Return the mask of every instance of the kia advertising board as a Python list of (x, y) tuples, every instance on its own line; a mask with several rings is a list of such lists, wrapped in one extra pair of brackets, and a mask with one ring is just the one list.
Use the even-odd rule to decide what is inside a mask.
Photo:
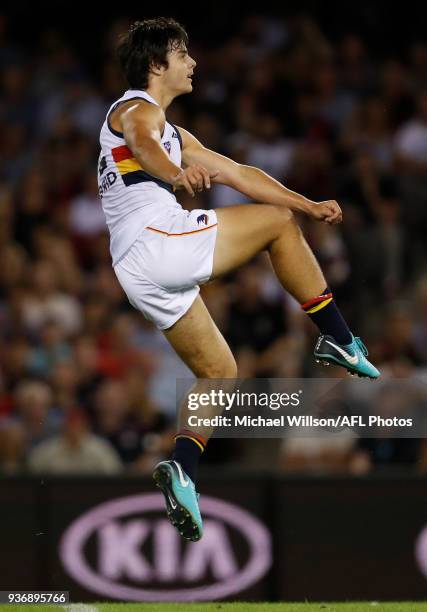
[(210, 600), (230, 597), (260, 599), (268, 595), (266, 578), (272, 562), (270, 531), (258, 516), (262, 504), (260, 488), (253, 484), (230, 487), (226, 501), (223, 496), (202, 494), (201, 507), (204, 517), (204, 538), (196, 544), (182, 540), (165, 517), (163, 496), (149, 487), (146, 493), (133, 484), (116, 488), (113, 494), (104, 489), (101, 502), (99, 493), (92, 485), (82, 482), (69, 488), (59, 484), (52, 486), (51, 499), (55, 509), (51, 519), (54, 538), (57, 544), (57, 554), (50, 560), (55, 584), (72, 591), (74, 600), (91, 597), (133, 601), (169, 601)]
[(0, 590), (22, 587), (38, 590), (69, 590), (71, 601), (117, 600), (128, 601), (289, 600), (405, 600), (425, 600), (427, 596), (427, 481), (424, 477), (402, 478), (378, 477), (352, 479), (249, 477), (234, 475), (222, 478), (204, 478), (201, 500), (205, 529), (203, 540), (195, 543), (181, 539), (166, 519), (162, 498), (148, 479), (39, 479), (3, 480), (0, 486), (0, 533), (4, 561), (0, 578)]
[[(67, 528), (60, 542), (60, 558), (68, 574), (78, 583), (102, 596), (117, 599), (140, 601), (176, 601), (209, 600), (235, 595), (246, 590), (263, 578), (271, 565), (271, 551), (270, 534), (264, 525), (252, 515), (238, 506), (212, 497), (205, 497), (200, 505), (204, 516), (204, 537), (198, 545), (187, 543), (184, 548), (182, 541), (167, 519), (157, 517), (160, 512), (163, 516), (163, 497), (157, 493), (128, 496), (101, 504), (82, 515)], [(96, 539), (96, 558), (91, 560), (85, 553), (86, 546), (92, 537)], [(241, 540), (239, 547), (233, 547), (233, 540)], [(151, 553), (143, 552), (146, 547), (151, 549)], [(237, 554), (237, 550), (243, 550), (245, 554)]]

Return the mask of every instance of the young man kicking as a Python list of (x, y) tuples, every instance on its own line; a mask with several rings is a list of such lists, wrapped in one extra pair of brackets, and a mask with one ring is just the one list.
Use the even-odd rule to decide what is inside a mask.
[[(183, 28), (171, 18), (156, 18), (135, 23), (121, 40), (118, 55), (130, 88), (110, 108), (100, 134), (99, 189), (110, 232), (110, 247), (115, 273), (131, 304), (158, 327), (198, 379), (234, 378), (238, 375), (235, 359), (199, 295), (199, 285), (236, 269), (261, 251), (267, 250), (278, 279), (318, 327), (321, 334), (314, 350), (315, 358), (322, 362), (333, 362), (360, 376), (377, 379), (379, 372), (367, 359), (367, 352), (361, 340), (353, 336), (334, 301), (332, 292), (293, 215), (296, 210), (322, 222), (333, 224), (341, 222), (342, 214), (337, 201), (313, 202), (291, 191), (259, 169), (239, 164), (205, 147), (186, 130), (167, 121), (165, 111), (176, 97), (192, 91), (192, 77), (197, 63), (188, 54), (188, 37)], [(164, 493), (169, 518), (184, 538), (196, 541), (202, 537), (202, 524), (195, 485), (197, 462), (206, 445), (210, 430), (181, 428), (176, 435), (172, 459), (156, 465), (153, 476)], [(251, 198), (255, 204), (230, 206), (219, 210), (184, 210), (174, 195), (181, 188), (192, 194), (210, 188), (212, 183), (226, 184)]]

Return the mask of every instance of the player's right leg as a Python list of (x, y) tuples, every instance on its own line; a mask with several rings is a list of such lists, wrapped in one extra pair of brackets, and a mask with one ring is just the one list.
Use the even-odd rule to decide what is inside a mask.
[(317, 360), (324, 363), (334, 362), (344, 367), (352, 374), (356, 374), (362, 377), (376, 378), (381, 374), (367, 359), (367, 350), (360, 338), (354, 338), (333, 299), (332, 293), (328, 286), (318, 263), (306, 241), (291, 211), (284, 207), (259, 204), (249, 205), (233, 206), (217, 210), (218, 227), (213, 266), (213, 277), (220, 276), (233, 270), (250, 259), (261, 250), (268, 250), (276, 274), (283, 287), (299, 302), (304, 310), (321, 331), (314, 353)]

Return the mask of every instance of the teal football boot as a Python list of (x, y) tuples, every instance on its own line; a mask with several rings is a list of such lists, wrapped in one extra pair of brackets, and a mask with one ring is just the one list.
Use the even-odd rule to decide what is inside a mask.
[(321, 335), (318, 340), (314, 350), (314, 354), (316, 362), (328, 365), (332, 362), (346, 368), (351, 375), (373, 379), (380, 377), (380, 371), (367, 360), (368, 351), (361, 338), (352, 336), (352, 342), (346, 345), (340, 344), (330, 335)]
[(173, 526), (177, 529), (181, 536), (188, 540), (195, 541), (200, 540), (203, 534), (202, 520), (198, 504), (199, 494), (196, 492), (194, 483), (184, 471), (179, 463), (173, 460), (167, 460), (159, 463), (155, 466), (153, 473), (153, 478), (165, 497), (168, 518)]

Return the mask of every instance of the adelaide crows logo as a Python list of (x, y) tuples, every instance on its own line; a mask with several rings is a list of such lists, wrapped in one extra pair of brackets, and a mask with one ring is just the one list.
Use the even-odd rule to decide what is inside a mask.
[(198, 224), (203, 223), (206, 225), (208, 224), (209, 219), (207, 214), (202, 214), (197, 217), (197, 222)]

